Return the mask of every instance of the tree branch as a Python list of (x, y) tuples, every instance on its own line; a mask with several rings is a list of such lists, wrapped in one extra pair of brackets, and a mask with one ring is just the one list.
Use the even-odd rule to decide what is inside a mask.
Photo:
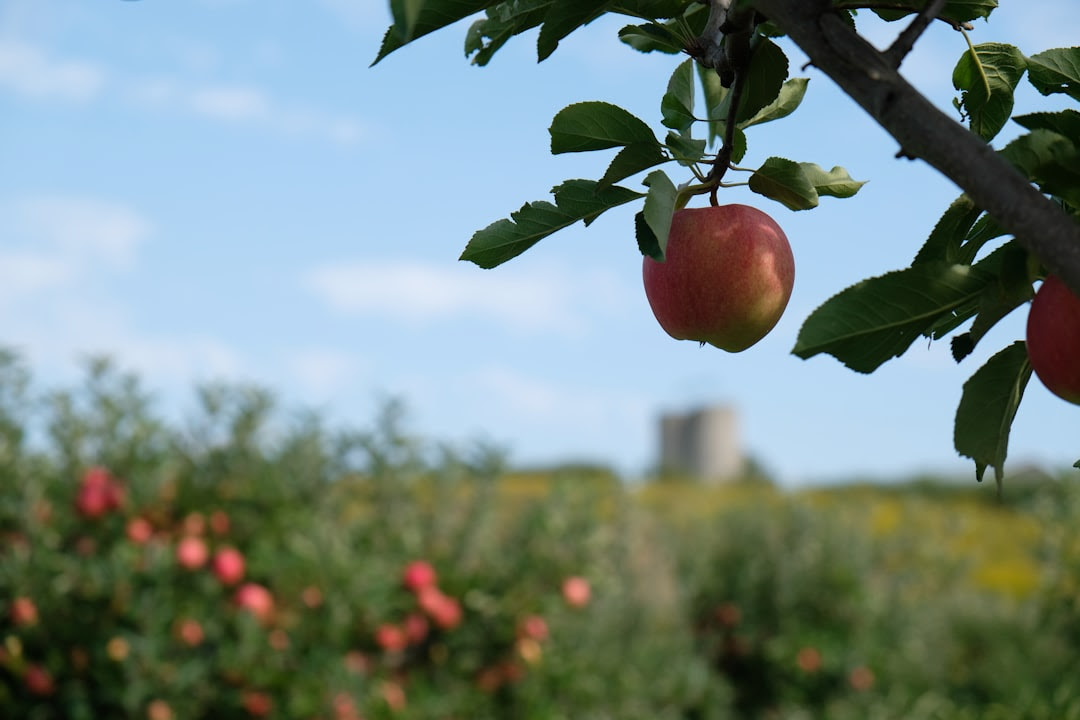
[(893, 68), (899, 68), (903, 60), (913, 47), (916, 41), (941, 11), (945, 4), (945, 0), (928, 0), (926, 5), (883, 54), (885, 58)]
[(984, 141), (938, 109), (902, 78), (886, 58), (834, 14), (830, 0), (752, 0), (754, 7), (782, 29), (809, 57), (812, 64), (822, 70), (899, 142), (904, 156), (922, 159), (957, 184), (977, 206), (985, 210), (1025, 248), (1034, 254), (1050, 272), (1060, 276), (1074, 293), (1080, 296), (1080, 224), (1044, 195)]

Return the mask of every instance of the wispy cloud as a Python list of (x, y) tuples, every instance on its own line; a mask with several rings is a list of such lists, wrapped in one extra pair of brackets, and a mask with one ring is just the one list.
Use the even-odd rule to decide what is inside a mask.
[(106, 72), (93, 62), (58, 58), (35, 46), (11, 40), (0, 40), (0, 86), (21, 95), (37, 98), (52, 98), (71, 101), (87, 101), (99, 95), (106, 85)]
[(305, 286), (331, 308), (345, 314), (387, 316), (418, 324), (429, 323), (453, 317), (485, 318), (495, 320), (515, 330), (550, 330), (577, 332), (582, 330), (581, 307), (587, 304), (602, 310), (605, 302), (616, 302), (619, 288), (612, 278), (595, 272), (587, 277), (553, 269), (534, 269), (500, 268), (499, 273), (488, 273), (460, 264), (443, 266), (403, 260), (393, 261), (380, 261), (327, 264), (313, 269), (304, 276)]
[(366, 136), (363, 124), (352, 116), (278, 98), (264, 88), (250, 84), (192, 83), (166, 77), (131, 77), (108, 71), (104, 66), (88, 60), (59, 57), (42, 47), (8, 40), (0, 40), (0, 92), (7, 91), (27, 98), (88, 102), (98, 100), (108, 95), (142, 108), (184, 113), (227, 123), (263, 128), (278, 133), (315, 137), (345, 145), (354, 144)]
[(133, 207), (91, 197), (43, 196), (7, 200), (0, 207), (0, 217), (4, 218), (5, 247), (0, 252), (0, 316), (5, 330), (3, 341), (23, 353), (34, 366), (54, 371), (63, 368), (81, 356), (106, 353), (123, 359), (124, 365), (157, 382), (189, 381), (196, 377), (237, 376), (241, 366), (240, 357), (225, 343), (203, 334), (167, 335), (139, 330), (111, 291), (117, 277), (136, 270), (140, 246), (153, 234), (153, 224)]

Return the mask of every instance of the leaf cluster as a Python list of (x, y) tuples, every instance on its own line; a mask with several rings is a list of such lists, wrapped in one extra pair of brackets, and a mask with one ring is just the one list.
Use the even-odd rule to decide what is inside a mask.
[[(970, 321), (968, 329), (950, 338), (954, 360), (963, 361), (996, 323), (1031, 300), (1034, 282), (1045, 273), (1036, 260), (1010, 238), (986, 254), (987, 244), (1006, 235), (993, 219), (964, 195), (949, 206), (908, 268), (865, 280), (834, 296), (811, 314), (803, 325), (793, 352), (804, 359), (820, 353), (830, 354), (855, 371), (870, 373), (887, 361), (904, 353), (920, 336), (938, 341)], [(1052, 49), (1027, 58), (1011, 44), (987, 43), (971, 47), (957, 62), (952, 79), (960, 95), (955, 103), (973, 132), (990, 142), (1011, 119), (1028, 131), (998, 151), (1015, 167), (1074, 216), (1080, 217), (1080, 112), (1070, 109), (1012, 117), (1014, 91), (1026, 72), (1030, 83), (1042, 94), (1061, 93), (1080, 101), (1080, 48)], [(974, 460), (979, 479), (992, 466), (999, 484), (1003, 476), (1010, 429), (1032, 371), (1022, 342), (1016, 342), (994, 355), (965, 383), (955, 422), (954, 443), (958, 452)]]

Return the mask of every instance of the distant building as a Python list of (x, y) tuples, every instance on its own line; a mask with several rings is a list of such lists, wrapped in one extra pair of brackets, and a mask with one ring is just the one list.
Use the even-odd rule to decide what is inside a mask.
[(723, 405), (704, 407), (680, 414), (664, 414), (660, 420), (660, 471), (664, 474), (684, 475), (708, 482), (721, 482), (737, 478), (744, 470), (744, 461), (739, 445), (736, 414), (733, 408)]

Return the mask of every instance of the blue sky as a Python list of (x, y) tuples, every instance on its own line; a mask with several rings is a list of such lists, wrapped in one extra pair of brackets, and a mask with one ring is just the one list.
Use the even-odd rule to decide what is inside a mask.
[[(616, 41), (617, 22), (599, 22), (568, 38), (551, 59), (537, 65), (532, 34), (509, 44), (486, 69), (471, 67), (462, 55), (465, 23), (427, 37), (369, 69), (390, 18), (380, 0), (141, 0), (3, 0), (0, 17), (0, 342), (21, 351), (43, 384), (74, 381), (87, 354), (104, 353), (140, 375), (168, 411), (190, 404), (195, 383), (218, 379), (267, 385), (288, 406), (321, 408), (338, 423), (366, 426), (387, 395), (405, 400), (413, 430), (440, 441), (494, 441), (521, 464), (581, 460), (609, 463), (631, 477), (655, 461), (657, 415), (713, 402), (736, 406), (744, 448), (788, 484), (862, 476), (892, 478), (915, 472), (971, 472), (952, 447), (952, 421), (962, 382), (997, 350), (1023, 335), (1020, 314), (998, 328), (958, 367), (944, 344), (920, 345), (871, 376), (857, 375), (825, 355), (804, 361), (789, 354), (801, 322), (812, 309), (847, 284), (906, 265), (957, 190), (925, 165), (893, 159), (897, 146), (825, 78), (788, 45), (794, 75), (811, 77), (807, 99), (796, 116), (750, 132), (748, 165), (772, 155), (844, 167), (867, 184), (857, 197), (796, 214), (742, 189), (726, 190), (721, 200), (755, 205), (771, 213), (791, 239), (797, 263), (796, 287), (786, 314), (769, 338), (736, 356), (668, 338), (655, 322), (643, 294), (630, 206), (557, 234), (508, 264), (488, 272), (456, 260), (471, 234), (570, 177), (599, 178), (610, 155), (550, 156), (547, 129), (553, 114), (572, 101), (603, 100), (623, 105), (660, 131), (659, 97), (678, 58), (640, 55)], [(1065, 467), (1079, 457), (1080, 411), (1031, 383), (1013, 430), (1011, 461)], [(973, 39), (1011, 41), (1027, 53), (1074, 43), (1080, 28), (1069, 0), (1039, 3), (1039, 8), (1008, 1)], [(943, 107), (949, 107), (951, 68), (966, 46), (961, 35), (943, 26), (933, 28), (904, 66), (909, 77)], [(1024, 87), (1017, 103), (1031, 110), (1057, 107)], [(895, 27), (867, 23), (866, 33), (885, 44)]]

